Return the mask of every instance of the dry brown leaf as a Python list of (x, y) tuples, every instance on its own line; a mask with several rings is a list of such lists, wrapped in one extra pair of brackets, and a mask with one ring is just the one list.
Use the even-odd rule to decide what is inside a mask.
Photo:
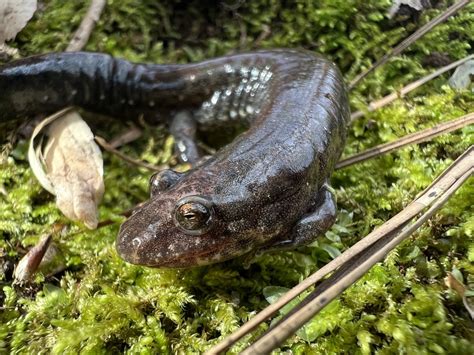
[(35, 12), (37, 7), (37, 0), (0, 0), (0, 44), (3, 44), (4, 42), (15, 38), (16, 34), (24, 28)]
[[(104, 190), (103, 177), (103, 164), (101, 152), (94, 140), (94, 136), (88, 126), (76, 111), (67, 111), (60, 114), (56, 114), (47, 119), (35, 129), (32, 142), (41, 129), (45, 129), (48, 139), (44, 149), (34, 148), (34, 144), (30, 144), (29, 158), (31, 166), (41, 185), (56, 196), (56, 202), (58, 207), (66, 217), (83, 222), (89, 229), (96, 229), (98, 222), (98, 212), (97, 207), (103, 195)], [(45, 167), (46, 173), (42, 172), (41, 164)]]
[(29, 250), (27, 254), (23, 256), (19, 263), (15, 266), (14, 276), (15, 282), (19, 283), (31, 280), (37, 271), (40, 264), (51, 243), (52, 239), (52, 234), (44, 235), (37, 244)]

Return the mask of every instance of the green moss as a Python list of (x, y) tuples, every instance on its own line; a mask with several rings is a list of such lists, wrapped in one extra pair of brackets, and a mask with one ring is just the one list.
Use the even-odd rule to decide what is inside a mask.
[[(266, 286), (291, 287), (399, 211), (474, 141), (474, 128), (469, 127), (420, 145), (407, 147), (395, 153), (336, 172), (333, 177), (340, 211), (337, 225), (316, 243), (297, 251), (263, 255), (244, 268), (245, 257), (213, 266), (184, 270), (155, 270), (129, 265), (119, 259), (114, 249), (114, 241), (121, 218), (118, 213), (147, 198), (148, 171), (128, 166), (116, 157), (105, 154), (106, 174), (106, 193), (100, 211), (101, 219), (113, 219), (118, 223), (87, 233), (64, 219), (54, 206), (54, 201), (35, 181), (25, 159), (26, 145), (22, 141), (0, 171), (0, 184), (8, 193), (0, 196), (0, 255), (5, 260), (17, 262), (26, 249), (58, 222), (68, 226), (55, 242), (65, 258), (66, 271), (53, 278), (39, 277), (31, 290), (12, 285), (10, 279), (0, 273), (0, 352), (35, 353), (199, 353), (213, 345), (267, 305), (263, 291)], [(440, 13), (440, 9), (428, 9), (418, 20), (400, 24), (386, 17), (390, 0), (291, 1), (264, 0), (227, 2), (199, 1), (110, 0), (86, 49), (104, 52), (136, 61), (159, 62), (188, 62), (240, 50), (274, 47), (302, 47), (326, 54), (339, 65), (348, 81), (418, 27)], [(471, 321), (458, 295), (445, 288), (443, 281), (447, 271), (457, 268), (472, 289), (474, 282), (474, 222), (472, 200), (474, 185), (469, 181), (437, 215), (309, 324), (317, 338), (308, 343), (298, 336), (292, 337), (277, 353), (291, 350), (295, 353), (472, 353), (474, 340)], [(443, 76), (385, 109), (371, 114), (352, 125), (344, 155), (350, 155), (366, 148), (473, 111), (474, 97), (471, 92), (455, 92), (446, 86), (447, 76)], [(431, 71), (421, 63), (429, 53), (442, 52), (452, 59), (459, 59), (472, 51), (474, 27), (474, 9), (472, 5), (444, 23), (367, 78), (351, 95), (353, 109), (363, 109), (367, 103)], [(35, 17), (12, 45), (18, 47), (22, 56), (64, 50), (86, 10), (88, 1), (65, 2), (58, 0), (43, 1)], [(162, 128), (149, 128), (141, 140), (123, 148), (126, 153), (154, 163), (170, 162), (171, 139)], [(266, 323), (231, 352), (235, 353), (267, 328)], [(119, 126), (97, 128), (100, 134), (109, 137), (121, 130)], [(438, 6), (445, 8), (448, 4), (443, 0)]]

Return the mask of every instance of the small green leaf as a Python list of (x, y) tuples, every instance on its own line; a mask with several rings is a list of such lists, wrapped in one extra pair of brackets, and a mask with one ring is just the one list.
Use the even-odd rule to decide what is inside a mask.
[(341, 253), (338, 249), (330, 245), (324, 243), (320, 245), (320, 248), (327, 252), (331, 257), (333, 259), (340, 255)]

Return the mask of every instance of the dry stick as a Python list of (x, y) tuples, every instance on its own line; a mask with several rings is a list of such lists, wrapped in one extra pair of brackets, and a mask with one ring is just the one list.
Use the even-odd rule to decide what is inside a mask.
[(106, 0), (92, 0), (88, 10), (79, 27), (76, 31), (67, 48), (66, 47), (66, 51), (81, 51), (86, 44), (95, 26), (98, 21), (103, 10), (106, 4)]
[(161, 171), (170, 167), (166, 164), (158, 165), (154, 165), (143, 162), (132, 158), (126, 155), (118, 150), (114, 148), (103, 138), (99, 136), (95, 136), (96, 142), (105, 150), (111, 153), (116, 155), (122, 159), (134, 165), (148, 169), (152, 171)]
[(379, 145), (340, 161), (336, 165), (335, 169), (340, 169), (390, 152), (410, 144), (417, 144), (431, 139), (440, 135), (454, 131), (474, 123), (474, 111), (464, 116), (435, 126), (412, 134), (407, 135), (393, 142)]
[(383, 239), (370, 247), (365, 249), (350, 262), (341, 267), (335, 274), (325, 281), (303, 301), (303, 305), (299, 305), (282, 320), (242, 353), (243, 354), (268, 353), (282, 343), (298, 329), (321, 310), (325, 306), (361, 277), (376, 263), (382, 260), (390, 250), (394, 248), (417, 229), (439, 209), (447, 200), (474, 172), (474, 150), (472, 146), (450, 167), (451, 171), (444, 176), (444, 180), (439, 182), (440, 186), (433, 186), (411, 204), (418, 205), (419, 212), (431, 205), (429, 209), (413, 224), (394, 237), (394, 231), (398, 226), (387, 228), (388, 221), (377, 230), (387, 229)]
[[(368, 112), (374, 111), (385, 106), (399, 98), (401, 98), (408, 93), (421, 86), (433, 79), (450, 70), (453, 69), (469, 60), (474, 58), (474, 55), (470, 55), (450, 64), (441, 68), (430, 74), (407, 85), (398, 91), (396, 91), (378, 100), (371, 102), (368, 106)], [(351, 122), (363, 116), (367, 113), (363, 111), (357, 111), (351, 114)]]
[(415, 32), (386, 54), (367, 70), (357, 76), (351, 81), (349, 85), (349, 89), (353, 88), (364, 78), (370, 73), (379, 67), (387, 62), (390, 58), (399, 54), (404, 51), (407, 47), (417, 40), (423, 36), (433, 28), (439, 24), (443, 22), (452, 15), (470, 3), (470, 0), (461, 0), (450, 7), (443, 13), (426, 24), (420, 28)]
[[(362, 252), (379, 240), (386, 234), (383, 230), (390, 229), (395, 229), (397, 226), (402, 225), (417, 215), (422, 209), (419, 203), (421, 199), (417, 199), (396, 215), (391, 219), (362, 239), (346, 251), (301, 282), (282, 296), (274, 303), (268, 306), (229, 336), (208, 351), (207, 354), (216, 354), (221, 353), (237, 342), (237, 341), (257, 327), (261, 323), (275, 314), (284, 306), (308, 288), (313, 285), (327, 275), (343, 265), (356, 255)], [(422, 192), (422, 196), (428, 196), (434, 193), (430, 198), (436, 196), (438, 191), (443, 190), (450, 185), (450, 181), (457, 178), (463, 174), (456, 173), (455, 169), (457, 165), (469, 152), (472, 156), (472, 146), (467, 152), (462, 155), (449, 167), (429, 186)]]

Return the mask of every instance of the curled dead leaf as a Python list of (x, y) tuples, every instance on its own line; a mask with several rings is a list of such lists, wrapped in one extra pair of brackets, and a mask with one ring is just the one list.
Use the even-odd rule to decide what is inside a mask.
[[(33, 171), (42, 186), (56, 196), (56, 202), (58, 207), (66, 217), (83, 222), (89, 229), (96, 229), (98, 222), (98, 206), (104, 193), (103, 172), (103, 162), (100, 149), (94, 141), (94, 137), (89, 127), (76, 111), (64, 110), (47, 118), (36, 127), (31, 139), (28, 157)], [(47, 138), (46, 143), (35, 146), (34, 142), (36, 137), (43, 129)]]
[(49, 234), (42, 237), (38, 243), (38, 244), (31, 248), (20, 261), (17, 265), (14, 272), (14, 276), (15, 282), (19, 283), (31, 280), (35, 274), (52, 241), (52, 236), (53, 235)]

